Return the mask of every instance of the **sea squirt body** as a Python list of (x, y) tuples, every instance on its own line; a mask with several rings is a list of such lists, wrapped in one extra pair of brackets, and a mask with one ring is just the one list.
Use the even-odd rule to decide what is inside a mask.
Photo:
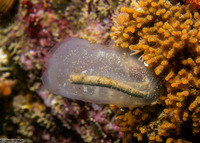
[(129, 53), (123, 51), (116, 48), (107, 47), (103, 45), (95, 44), (90, 44), (89, 41), (77, 38), (69, 38), (64, 40), (59, 43), (49, 52), (48, 59), (46, 64), (46, 68), (47, 68), (42, 77), (42, 80), (45, 87), (55, 94), (61, 95), (69, 98), (76, 99), (88, 102), (103, 104), (113, 104), (119, 106), (127, 107), (136, 106), (141, 106), (149, 104), (153, 102), (158, 99), (159, 93), (159, 89), (158, 82), (155, 76), (150, 69), (149, 69), (135, 57), (129, 55)]

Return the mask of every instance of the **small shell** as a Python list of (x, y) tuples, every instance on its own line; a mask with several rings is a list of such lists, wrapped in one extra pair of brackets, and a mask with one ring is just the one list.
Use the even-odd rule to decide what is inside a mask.
[(12, 7), (15, 1), (16, 0), (0, 0), (0, 13), (7, 13)]
[(129, 53), (123, 51), (116, 48), (112, 48), (97, 44), (90, 44), (89, 41), (76, 38), (69, 38), (59, 43), (53, 48), (49, 54), (47, 63), (46, 64), (47, 69), (43, 75), (42, 80), (46, 88), (47, 88), (53, 93), (57, 94), (62, 95), (69, 98), (76, 99), (89, 102), (105, 104), (113, 104), (119, 106), (129, 107), (134, 106), (141, 106), (149, 104), (153, 102), (158, 98), (159, 94), (159, 89), (158, 82), (155, 76), (151, 70), (146, 67), (135, 57), (129, 55)]

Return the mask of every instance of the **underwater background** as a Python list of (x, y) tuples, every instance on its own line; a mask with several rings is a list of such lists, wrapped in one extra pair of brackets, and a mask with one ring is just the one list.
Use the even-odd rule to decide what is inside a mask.
[[(119, 143), (147, 143), (161, 142), (174, 143), (198, 143), (200, 139), (200, 16), (199, 11), (200, 5), (198, 0), (187, 0), (185, 1), (175, 0), (63, 0), (0, 0), (0, 110), (0, 142), (4, 139), (24, 139), (17, 142), (38, 143)], [(45, 63), (47, 59), (47, 52), (57, 43), (68, 37), (78, 37), (89, 41), (95, 43), (106, 45), (112, 43), (117, 47), (124, 48), (130, 51), (132, 55), (138, 55), (139, 59), (147, 64), (149, 69), (156, 75), (161, 85), (159, 99), (152, 104), (141, 107), (121, 107), (113, 105), (108, 105), (94, 104), (71, 99), (53, 94), (44, 88), (41, 80), (42, 74), (45, 70)]]

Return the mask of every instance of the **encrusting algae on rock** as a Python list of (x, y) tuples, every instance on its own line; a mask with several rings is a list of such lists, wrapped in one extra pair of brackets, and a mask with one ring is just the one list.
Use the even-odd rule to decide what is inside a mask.
[[(156, 75), (163, 79), (166, 87), (167, 94), (162, 94), (159, 100), (155, 106), (140, 108), (121, 109), (119, 112), (117, 124), (121, 127), (121, 131), (124, 132), (124, 142), (129, 142), (134, 141), (134, 136), (140, 141), (148, 140), (150, 142), (186, 142), (186, 140), (195, 141), (195, 137), (198, 137), (200, 129), (200, 111), (200, 94), (199, 96), (200, 81), (199, 77), (200, 71), (200, 20), (199, 12), (190, 5), (181, 5), (178, 3), (171, 3), (166, 0), (141, 0), (137, 1), (133, 0), (130, 6), (121, 6), (120, 12), (113, 16), (114, 27), (113, 25), (111, 35), (117, 46), (130, 49), (133, 53), (133, 54), (142, 53), (142, 59), (148, 64), (150, 68), (154, 69)], [(117, 109), (119, 107), (112, 107), (113, 109)], [(188, 133), (189, 129), (192, 133)]]

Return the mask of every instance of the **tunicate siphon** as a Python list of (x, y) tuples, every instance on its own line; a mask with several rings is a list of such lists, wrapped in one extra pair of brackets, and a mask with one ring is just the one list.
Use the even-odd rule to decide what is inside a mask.
[(96, 44), (91, 44), (89, 41), (78, 38), (69, 38), (64, 40), (59, 43), (49, 52), (48, 59), (46, 63), (46, 70), (42, 76), (42, 80), (45, 87), (55, 94), (61, 95), (69, 98), (76, 99), (88, 102), (103, 104), (112, 104), (123, 107), (140, 106), (147, 105), (157, 100), (159, 95), (159, 85), (158, 80), (153, 73), (153, 72), (134, 56), (130, 56), (130, 54), (126, 51), (121, 48), (114, 48), (107, 46)]

